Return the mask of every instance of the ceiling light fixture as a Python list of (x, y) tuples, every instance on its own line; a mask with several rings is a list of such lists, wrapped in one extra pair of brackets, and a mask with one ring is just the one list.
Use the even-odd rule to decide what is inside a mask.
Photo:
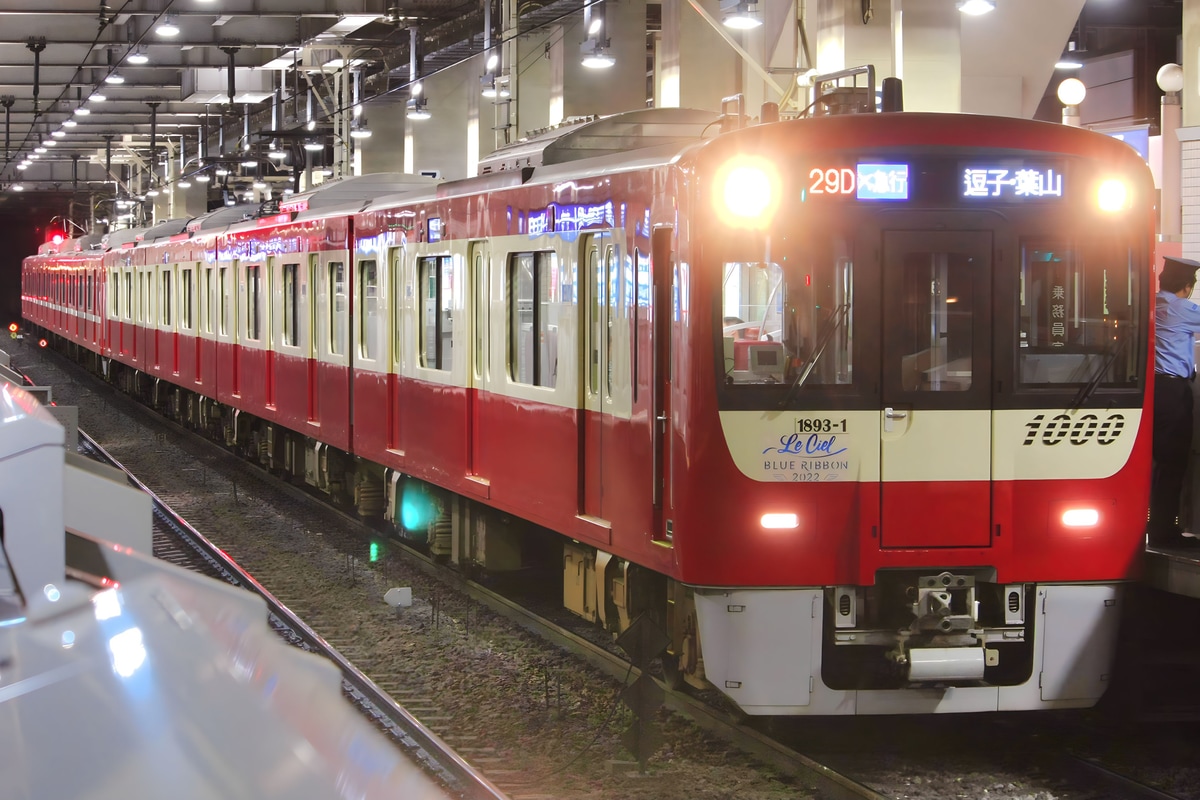
[(1070, 70), (1082, 69), (1083, 63), (1076, 48), (1076, 42), (1072, 40), (1068, 42), (1067, 49), (1059, 60), (1055, 63), (1055, 69)]
[(417, 120), (426, 120), (431, 118), (431, 115), (427, 108), (426, 99), (422, 97), (414, 97), (407, 101), (407, 110), (406, 114), (408, 119)]
[(53, 132), (52, 131), (51, 136), (57, 138), (61, 138), (66, 135), (65, 131), (57, 130)]
[(138, 49), (133, 51), (127, 56), (126, 61), (131, 64), (140, 65), (145, 64), (149, 62), (149, 58), (142, 50)]
[(763, 22), (762, 15), (759, 7), (759, 3), (752, 0), (723, 0), (720, 5), (723, 15), (722, 22), (726, 27), (737, 30), (751, 30), (762, 26)]
[(606, 44), (598, 40), (590, 39), (583, 43), (581, 48), (582, 58), (581, 63), (585, 68), (594, 69), (607, 69), (615, 65), (615, 59), (610, 53)]
[(63, 127), (75, 127), (78, 123), (74, 119), (68, 118), (63, 121)]
[(104, 102), (107, 100), (107, 96), (101, 93), (95, 92), (89, 97), (89, 101), (98, 102)]
[(356, 120), (353, 124), (350, 133), (350, 137), (357, 139), (365, 139), (371, 137), (372, 133), (370, 129), (367, 126), (365, 120), (360, 121)]
[(81, 116), (85, 116), (91, 113), (90, 109), (84, 106), (80, 106), (75, 109), (74, 114)]
[(306, 151), (314, 152), (325, 149), (323, 143), (317, 140), (306, 140), (303, 146)]
[(113, 85), (123, 84), (125, 81), (124, 77), (115, 72), (113, 72), (105, 77), (104, 82)]
[(584, 7), (584, 28), (588, 33), (588, 37), (581, 45), (581, 62), (584, 67), (590, 69), (606, 69), (612, 67), (615, 63), (615, 59), (609, 51), (610, 43), (609, 39), (604, 37), (606, 6), (605, 2), (595, 2)]
[(191, 187), (191, 182), (185, 179), (178, 182), (178, 187), (182, 189), (186, 189)]
[(194, 176), (196, 181), (200, 183), (208, 183), (210, 180), (210, 176), (206, 173), (201, 173)]
[(24, 186), (18, 183), (14, 183), (11, 188), (15, 191), (19, 192), (24, 190)]
[(995, 9), (995, 4), (994, 0), (958, 0), (957, 5), (958, 10), (963, 13), (972, 16), (979, 16), (990, 12)]
[(180, 29), (177, 24), (174, 14), (168, 14), (159, 24), (155, 30), (158, 35), (166, 37), (172, 37), (176, 36), (180, 33)]

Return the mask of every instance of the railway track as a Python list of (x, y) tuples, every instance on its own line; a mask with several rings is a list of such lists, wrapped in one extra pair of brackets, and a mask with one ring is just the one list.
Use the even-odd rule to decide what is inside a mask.
[[(684, 692), (665, 691), (665, 703), (669, 709), (695, 722), (700, 727), (788, 777), (809, 796), (835, 798), (932, 797), (878, 780), (869, 770), (861, 771), (854, 765), (840, 766), (837, 759), (827, 759), (816, 750), (807, 755), (784, 742), (785, 738), (766, 734)], [(503, 617), (563, 649), (619, 682), (638, 675), (623, 658), (571, 631), (524, 608), (503, 595), (437, 563), (416, 550), (391, 548), (389, 552), (454, 592), (463, 594)], [(529, 775), (509, 774), (494, 748), (480, 743), (471, 731), (459, 729), (427, 691), (390, 675), (385, 667), (373, 688), (403, 701), (415, 715), (456, 748), (463, 757), (490, 775), (497, 786), (517, 797), (543, 797), (535, 792), (529, 794)], [(1104, 765), (1103, 760), (1077, 756), (1062, 748), (1050, 748), (1037, 758), (1041, 772), (1062, 776), (1060, 784), (1069, 783), (1075, 791), (1045, 796), (1064, 798), (1135, 797), (1159, 798), (1188, 797), (1187, 793), (1172, 795)], [(313, 504), (315, 516), (318, 501), (301, 488), (273, 478), (221, 448), (130, 402), (131, 408), (180, 435), (186, 435), (230, 470), (233, 477), (214, 477), (212, 481), (250, 482), (243, 474), (251, 472), (269, 482), (293, 504)], [(351, 638), (332, 631), (328, 638), (367, 674), (375, 674), (370, 653), (360, 653)], [(378, 538), (378, 533), (352, 517), (319, 503), (320, 513), (336, 513), (349, 525), (357, 527), (361, 536)], [(347, 555), (346, 569), (351, 581), (367, 579), (368, 567)], [(156, 556), (160, 550), (158, 524), (156, 519)], [(920, 730), (923, 721), (913, 720), (910, 725)], [(1005, 793), (996, 790), (991, 796), (1004, 797)], [(186, 557), (169, 554), (170, 559)]]

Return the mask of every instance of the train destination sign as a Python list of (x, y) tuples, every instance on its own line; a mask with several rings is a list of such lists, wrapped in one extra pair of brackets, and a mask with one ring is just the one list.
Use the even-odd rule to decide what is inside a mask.
[(805, 195), (819, 195), (852, 196), (860, 200), (909, 200), (909, 165), (905, 163), (858, 163), (855, 168), (843, 167), (813, 167), (808, 174), (808, 183)]
[(983, 164), (962, 166), (962, 198), (986, 198), (1017, 201), (1046, 198), (1061, 198), (1063, 194), (1063, 175), (1052, 168), (1023, 166), (1019, 167)]

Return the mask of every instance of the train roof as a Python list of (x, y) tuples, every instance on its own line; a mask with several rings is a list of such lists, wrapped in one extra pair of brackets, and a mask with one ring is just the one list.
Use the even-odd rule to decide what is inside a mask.
[(111, 232), (103, 237), (103, 245), (106, 250), (120, 249), (127, 244), (136, 243), (139, 239), (140, 235), (144, 233), (145, 228), (127, 228)]
[(191, 219), (186, 226), (186, 231), (192, 234), (212, 231), (230, 226), (255, 217), (260, 210), (260, 206), (255, 204), (239, 204), (231, 206), (225, 206)]
[(169, 238), (184, 232), (190, 219), (185, 217), (183, 218), (174, 218), (163, 221), (144, 229), (140, 238), (144, 242), (152, 242), (160, 239)]
[(90, 233), (71, 239), (67, 240), (59, 247), (58, 252), (62, 253), (99, 251), (103, 245), (103, 234)]
[(537, 132), (531, 136), (501, 149), (480, 162), (480, 175), (524, 168), (565, 163), (617, 153), (623, 153), (666, 145), (682, 145), (702, 140), (722, 117), (720, 113), (706, 110), (673, 108), (649, 108), (631, 111), (600, 118), (580, 121)]
[(431, 177), (411, 174), (390, 172), (350, 176), (324, 182), (311, 190), (280, 201), (280, 211), (312, 212), (317, 211), (327, 213), (344, 210), (349, 213), (360, 210), (371, 201), (384, 196), (401, 193), (417, 188), (435, 186), (439, 181)]

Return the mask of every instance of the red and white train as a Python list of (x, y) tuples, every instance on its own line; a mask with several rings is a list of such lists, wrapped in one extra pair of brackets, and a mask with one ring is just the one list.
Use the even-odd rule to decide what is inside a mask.
[(617, 633), (645, 613), (669, 634), (668, 674), (716, 686), (749, 714), (858, 714), (991, 711), (1091, 706), (1106, 689), (1125, 583), (1136, 576), (1144, 546), (1150, 452), (1148, 411), (1154, 191), (1148, 168), (1127, 144), (1086, 130), (1010, 118), (911, 113), (859, 114), (784, 121), (722, 131), (711, 112), (657, 108), (565, 127), (495, 154), (478, 177), (444, 183), (387, 174), (334, 181), (251, 219), (239, 208), (111, 236), (96, 250), (83, 238), (25, 259), (23, 315), (112, 382), (373, 517), (459, 563), (497, 571), (549, 565), (562, 579), (565, 606)]

